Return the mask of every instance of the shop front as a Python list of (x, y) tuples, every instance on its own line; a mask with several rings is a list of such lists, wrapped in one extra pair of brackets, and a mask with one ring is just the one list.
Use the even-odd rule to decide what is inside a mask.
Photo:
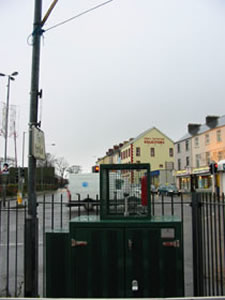
[(222, 160), (218, 162), (218, 168), (219, 178), (220, 194), (225, 193), (225, 160)]
[(194, 189), (197, 191), (210, 191), (212, 190), (213, 182), (212, 176), (209, 171), (209, 166), (203, 166), (205, 167), (195, 168), (192, 170), (192, 174), (194, 177)]
[(183, 192), (190, 192), (191, 190), (191, 170), (191, 169), (189, 168), (177, 171), (176, 172), (175, 177), (176, 175), (176, 184), (179, 190), (181, 190)]

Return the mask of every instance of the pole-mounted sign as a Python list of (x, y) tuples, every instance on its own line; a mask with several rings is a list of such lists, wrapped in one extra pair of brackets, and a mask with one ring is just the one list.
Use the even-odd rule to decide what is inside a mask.
[(38, 128), (34, 126), (32, 126), (32, 155), (37, 159), (41, 160), (45, 160), (46, 158), (45, 145), (45, 141), (44, 132)]

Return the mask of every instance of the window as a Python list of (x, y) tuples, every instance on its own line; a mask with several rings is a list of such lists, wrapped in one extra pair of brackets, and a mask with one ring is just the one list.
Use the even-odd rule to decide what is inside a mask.
[(177, 147), (177, 153), (180, 153), (180, 144), (178, 142)]
[(210, 163), (210, 152), (206, 152), (205, 155), (206, 165), (209, 165)]
[(209, 134), (206, 134), (205, 137), (205, 143), (206, 145), (210, 144), (210, 139)]
[(186, 167), (190, 165), (190, 160), (188, 156), (186, 158)]
[(221, 134), (221, 130), (217, 130), (216, 134), (217, 136), (217, 142), (221, 142), (222, 141)]
[(199, 145), (199, 138), (197, 137), (196, 136), (194, 140), (195, 146), (196, 147), (200, 146)]
[(200, 167), (200, 163), (201, 155), (200, 154), (196, 154), (196, 167), (199, 168)]
[(178, 170), (181, 170), (181, 159), (178, 159), (177, 164), (178, 162)]
[(136, 147), (136, 156), (140, 156), (141, 152), (141, 151), (140, 147)]
[(186, 151), (189, 151), (189, 140), (186, 140), (185, 143), (185, 147)]
[(172, 157), (173, 157), (173, 148), (169, 148), (169, 156)]
[(150, 155), (151, 157), (155, 157), (155, 148), (150, 148)]
[(223, 156), (223, 155), (222, 151), (219, 151), (218, 154), (218, 161), (222, 160)]

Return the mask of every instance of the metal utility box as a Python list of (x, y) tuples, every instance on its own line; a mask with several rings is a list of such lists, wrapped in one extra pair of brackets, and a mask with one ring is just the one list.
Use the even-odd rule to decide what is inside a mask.
[[(72, 219), (69, 224), (69, 232), (61, 233), (54, 232), (46, 235), (46, 247), (47, 275), (46, 288), (48, 297), (96, 298), (177, 297), (184, 296), (183, 248), (182, 223), (180, 219), (174, 216), (151, 217), (150, 178), (150, 166), (146, 164), (130, 164), (128, 165), (101, 165), (100, 170), (100, 216), (82, 216)], [(59, 273), (57, 270), (59, 263)]]
[(86, 298), (115, 298), (148, 297), (179, 297), (184, 295), (183, 278), (183, 259), (182, 230), (180, 220), (175, 217), (167, 217), (153, 218), (149, 221), (135, 220), (129, 220), (125, 222), (120, 220), (101, 220), (96, 217), (81, 217), (71, 221), (70, 226), (70, 241), (71, 245), (70, 254), (70, 272), (69, 297)]
[(69, 234), (68, 230), (55, 230), (53, 231), (46, 232), (46, 251), (45, 255), (46, 265), (46, 297), (68, 297), (67, 290), (68, 292), (68, 273), (69, 267), (68, 265), (69, 261), (68, 256), (69, 258)]
[(101, 219), (141, 219), (148, 219), (151, 217), (150, 180), (150, 164), (106, 164), (104, 165), (100, 165), (100, 197), (101, 205), (100, 209)]

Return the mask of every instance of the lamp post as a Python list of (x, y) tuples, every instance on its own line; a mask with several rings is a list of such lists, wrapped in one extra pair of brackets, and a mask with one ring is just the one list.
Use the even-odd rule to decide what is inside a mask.
[(8, 133), (8, 122), (9, 106), (10, 87), (10, 83), (11, 79), (13, 82), (15, 79), (14, 77), (18, 75), (18, 72), (13, 72), (13, 73), (9, 75), (2, 73), (0, 73), (0, 76), (4, 76), (8, 77), (7, 89), (7, 93), (6, 108), (5, 125), (5, 143), (4, 158), (4, 162), (7, 163), (7, 149)]
[[(18, 72), (13, 72), (13, 73), (9, 75), (2, 73), (0, 73), (0, 76), (7, 77), (8, 77), (7, 90), (6, 110), (5, 123), (5, 141), (4, 158), (4, 165), (7, 165), (8, 167), (7, 160), (7, 150), (8, 132), (8, 121), (9, 105), (10, 87), (10, 81), (16, 79), (13, 77), (18, 75)], [(7, 178), (8, 173), (7, 171), (4, 175), (3, 186), (3, 206), (5, 206), (6, 202), (6, 192)]]

